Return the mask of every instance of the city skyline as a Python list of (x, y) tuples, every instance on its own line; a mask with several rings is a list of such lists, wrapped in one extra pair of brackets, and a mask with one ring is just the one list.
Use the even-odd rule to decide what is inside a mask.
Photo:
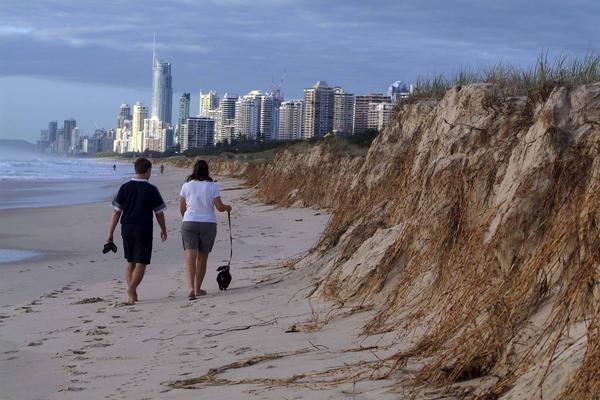
[[(51, 1), (34, 1), (23, 3), (0, 3), (3, 21), (0, 25), (0, 104), (0, 138), (19, 138), (34, 141), (47, 121), (76, 118), (84, 134), (92, 134), (96, 125), (107, 128), (114, 126), (115, 104), (141, 102), (150, 106), (152, 74), (147, 67), (151, 57), (152, 33), (146, 27), (157, 26), (157, 52), (173, 66), (173, 99), (185, 92), (196, 94), (202, 91), (247, 93), (255, 89), (268, 92), (272, 81), (280, 82), (286, 99), (302, 98), (303, 89), (320, 79), (358, 95), (373, 92), (385, 93), (389, 84), (397, 79), (413, 83), (418, 76), (439, 73), (451, 74), (459, 68), (489, 65), (500, 61), (530, 66), (541, 52), (578, 56), (590, 50), (600, 37), (592, 22), (600, 7), (589, 1), (576, 1), (565, 4), (555, 1), (519, 3), (514, 0), (492, 5), (466, 1), (444, 2), (377, 2), (378, 7), (355, 1), (333, 1), (323, 4), (313, 1), (258, 1), (251, 4), (236, 0), (212, 1), (201, 4), (180, 0), (167, 3), (148, 1), (141, 8), (132, 3), (108, 4), (97, 2), (68, 3)], [(192, 97), (191, 111), (199, 109), (197, 95)], [(67, 16), (72, 23), (66, 29), (60, 21)]]

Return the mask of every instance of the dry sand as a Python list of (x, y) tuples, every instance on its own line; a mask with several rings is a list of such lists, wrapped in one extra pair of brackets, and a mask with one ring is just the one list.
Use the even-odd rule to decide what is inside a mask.
[[(179, 230), (178, 193), (185, 171), (170, 168), (164, 176), (153, 176), (151, 182), (159, 187), (168, 206), (167, 221), (170, 236), (166, 243), (160, 243), (155, 234), (153, 261), (139, 290), (140, 301), (134, 306), (121, 306), (125, 298), (124, 267), (120, 240), (118, 254), (100, 252), (111, 210), (108, 202), (65, 207), (1, 211), (0, 247), (42, 251), (47, 254), (36, 259), (0, 266), (0, 399), (241, 399), (376, 399), (398, 398), (398, 393), (388, 393), (392, 381), (384, 380), (353, 383), (348, 374), (340, 375), (338, 369), (344, 365), (376, 360), (392, 353), (384, 350), (387, 337), (356, 337), (365, 316), (361, 312), (333, 322), (318, 330), (305, 329), (314, 322), (313, 309), (327, 309), (329, 305), (311, 303), (304, 297), (313, 290), (310, 271), (296, 270), (286, 266), (289, 260), (306, 252), (317, 240), (329, 216), (324, 210), (274, 207), (258, 203), (252, 198), (252, 189), (241, 188), (239, 180), (219, 178), (223, 199), (233, 205), (234, 254), (232, 271), (234, 279), (229, 291), (218, 292), (215, 268), (227, 260), (229, 252), (226, 218), (220, 214), (217, 242), (211, 255), (204, 287), (209, 294), (192, 302), (186, 299), (186, 286)], [(172, 382), (203, 376), (209, 372), (209, 379), (192, 385), (193, 389), (173, 388)], [(97, 302), (76, 304), (94, 297)]]

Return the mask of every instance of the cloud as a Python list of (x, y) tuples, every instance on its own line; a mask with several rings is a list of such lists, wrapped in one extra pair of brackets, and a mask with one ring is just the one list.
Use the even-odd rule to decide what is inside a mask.
[(34, 30), (30, 27), (23, 27), (7, 25), (0, 25), (0, 35), (24, 35), (29, 34)]

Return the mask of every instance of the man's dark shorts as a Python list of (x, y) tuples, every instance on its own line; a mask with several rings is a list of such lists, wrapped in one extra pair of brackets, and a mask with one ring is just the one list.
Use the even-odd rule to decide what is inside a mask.
[(125, 257), (128, 262), (134, 262), (148, 265), (151, 261), (152, 247), (152, 241), (153, 237), (152, 232), (152, 227), (136, 225), (128, 225), (122, 224), (122, 234), (124, 254)]

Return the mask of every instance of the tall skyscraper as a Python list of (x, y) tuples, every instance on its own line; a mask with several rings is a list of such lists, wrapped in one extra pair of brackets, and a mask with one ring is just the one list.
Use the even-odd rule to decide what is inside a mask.
[(260, 111), (259, 132), (261, 140), (269, 141), (277, 139), (279, 115), (279, 106), (280, 102), (270, 93), (266, 93), (260, 97)]
[(391, 99), (392, 103), (396, 103), (401, 100), (408, 98), (410, 94), (409, 88), (407, 84), (402, 81), (394, 81), (390, 86), (388, 90), (388, 95)]
[(144, 120), (148, 118), (148, 110), (146, 106), (139, 102), (136, 102), (133, 109), (132, 126), (131, 130), (130, 151), (137, 152), (141, 152), (145, 149), (142, 148), (143, 144), (143, 136)]
[(217, 109), (211, 110), (208, 111), (206, 117), (211, 118), (214, 122), (214, 135), (213, 144), (219, 143), (219, 142), (223, 141), (222, 136), (221, 137), (222, 132), (221, 128), (223, 121), (222, 112), (219, 106)]
[(75, 119), (71, 118), (64, 121), (64, 138), (65, 152), (69, 153), (73, 153), (77, 150), (78, 139), (76, 136), (77, 132), (75, 130), (77, 124)]
[(218, 95), (215, 91), (211, 90), (207, 93), (200, 92), (199, 115), (202, 116), (208, 116), (209, 112), (216, 110), (219, 106), (219, 99)]
[(191, 117), (186, 120), (184, 131), (182, 147), (182, 151), (195, 148), (205, 148), (213, 146), (214, 130), (214, 123), (213, 119), (206, 117)]
[(57, 140), (57, 132), (58, 128), (57, 121), (50, 121), (48, 124), (48, 131), (47, 129), (48, 135), (48, 140), (50, 144), (55, 143)]
[(381, 93), (371, 93), (367, 95), (355, 95), (354, 115), (353, 134), (358, 134), (363, 133), (367, 128), (368, 117), (369, 109), (369, 104), (374, 103), (391, 103), (391, 98)]
[(128, 104), (124, 103), (120, 105), (119, 111), (117, 117), (117, 126), (113, 146), (113, 151), (117, 153), (123, 153), (128, 151), (125, 142), (128, 142), (128, 138), (124, 139), (125, 134), (129, 135), (131, 130), (131, 121), (132, 117), (131, 112), (131, 108)]
[(165, 122), (170, 125), (172, 121), (172, 100), (173, 92), (172, 87), (171, 64), (160, 60), (156, 55), (153, 48), (153, 69), (152, 92), (152, 101), (151, 116), (157, 118), (161, 121)]
[(334, 90), (334, 113), (333, 132), (334, 134), (343, 136), (352, 134), (353, 119), (354, 113), (354, 95), (346, 92), (341, 87), (336, 87)]
[(253, 141), (257, 139), (259, 126), (260, 108), (260, 98), (253, 93), (240, 98), (236, 101), (235, 112), (235, 126), (234, 131), (235, 139), (239, 139), (244, 138)]
[(55, 145), (56, 153), (61, 155), (66, 153), (65, 152), (66, 147), (65, 144), (65, 139), (64, 128), (58, 128), (57, 131), (57, 140)]
[(185, 93), (180, 97), (179, 104), (179, 111), (177, 129), (176, 134), (177, 140), (178, 145), (179, 143), (180, 148), (183, 141), (183, 134), (184, 126), (186, 122), (190, 115), (190, 93)]
[(130, 121), (132, 117), (131, 112), (131, 108), (128, 104), (124, 103), (120, 105), (119, 111), (117, 119), (117, 129), (119, 128), (123, 128), (125, 121)]
[(302, 100), (291, 100), (282, 102), (279, 108), (279, 119), (278, 140), (297, 140), (302, 139), (303, 102)]
[(223, 113), (223, 119), (235, 119), (235, 105), (238, 98), (238, 94), (230, 94), (226, 93), (220, 102), (220, 107)]
[(322, 137), (328, 133), (332, 133), (333, 129), (334, 105), (334, 89), (328, 86), (327, 82), (323, 81), (319, 81), (312, 87), (304, 90), (304, 105), (303, 128), (303, 135), (305, 139), (316, 137)]
[(218, 116), (219, 120), (216, 124), (215, 129), (215, 143), (224, 142), (230, 143), (235, 136), (235, 115), (236, 103), (238, 99), (238, 95), (225, 93), (224, 97), (220, 101), (218, 110), (219, 110)]

